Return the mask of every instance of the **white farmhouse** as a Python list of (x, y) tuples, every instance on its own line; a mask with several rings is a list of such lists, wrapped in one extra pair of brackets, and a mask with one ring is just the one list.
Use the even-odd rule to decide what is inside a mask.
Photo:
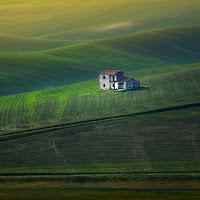
[(106, 70), (99, 75), (100, 83), (100, 89), (105, 90), (121, 89), (124, 90), (128, 89), (132, 89), (140, 87), (140, 81), (132, 76), (124, 77), (124, 73), (122, 71), (118, 70)]

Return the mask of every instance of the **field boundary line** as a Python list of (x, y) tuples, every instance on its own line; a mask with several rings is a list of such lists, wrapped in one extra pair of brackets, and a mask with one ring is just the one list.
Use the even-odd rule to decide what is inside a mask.
[(193, 104), (188, 104), (170, 107), (146, 111), (121, 115), (106, 117), (99, 118), (81, 121), (68, 123), (55, 125), (44, 127), (27, 130), (18, 131), (14, 132), (7, 133), (0, 135), (0, 142), (21, 138), (44, 133), (52, 131), (55, 131), (63, 129), (68, 128), (90, 124), (101, 122), (109, 120), (118, 119), (123, 118), (136, 116), (164, 112), (178, 110), (186, 109), (200, 106), (200, 103), (191, 103)]
[(78, 173), (74, 172), (58, 173), (24, 173), (0, 173), (0, 177), (5, 176), (52, 176), (62, 176), (79, 175), (116, 175), (130, 175), (151, 174), (200, 174), (200, 171), (151, 171), (135, 171), (131, 172), (76, 172)]

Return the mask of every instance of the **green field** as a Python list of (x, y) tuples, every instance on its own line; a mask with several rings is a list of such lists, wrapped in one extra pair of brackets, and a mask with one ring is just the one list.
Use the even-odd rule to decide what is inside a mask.
[(18, 128), (22, 127), (40, 125), (60, 123), (65, 122), (78, 121), (88, 119), (138, 112), (149, 110), (199, 102), (199, 83), (200, 77), (199, 64), (194, 64), (190, 65), (187, 65), (149, 70), (135, 72), (130, 74), (141, 80), (141, 89), (123, 92), (118, 92), (114, 93), (99, 91), (99, 85), (98, 80), (95, 80), (79, 83), (44, 91), (33, 92), (1, 97), (0, 100), (0, 116), (1, 130), (5, 130), (7, 131), (13, 128)]
[[(18, 200), (27, 199), (31, 200), (46, 199), (52, 200), (56, 199), (61, 200), (65, 199), (74, 200), (111, 200), (115, 199), (120, 200), (131, 200), (135, 199), (140, 200), (164, 200), (162, 199), (171, 200), (185, 200), (192, 199), (199, 200), (199, 194), (198, 189), (182, 189), (183, 184), (181, 184), (178, 182), (170, 184), (171, 188), (169, 189), (161, 189), (158, 187), (158, 189), (145, 189), (153, 183), (149, 182), (151, 183), (145, 185), (141, 188), (137, 189), (115, 188), (113, 187), (109, 189), (107, 185), (111, 184), (103, 184), (104, 188), (90, 188), (86, 188), (82, 185), (76, 185), (83, 188), (79, 189), (75, 188), (66, 188), (62, 189), (52, 188), (48, 189), (47, 187), (40, 189), (32, 189), (34, 184), (28, 184), (29, 188), (24, 189), (17, 187), (17, 190), (15, 187), (9, 190), (5, 191), (1, 190), (0, 198), (7, 200), (14, 199)], [(49, 183), (44, 181), (41, 185), (40, 182), (36, 182), (35, 185), (42, 186), (46, 185)], [(55, 187), (62, 187), (64, 184), (55, 184)], [(178, 185), (180, 189), (170, 189), (172, 188)], [(154, 184), (153, 185), (156, 188), (157, 185), (159, 186), (159, 182), (158, 184)], [(194, 185), (199, 183), (192, 183), (194, 184), (189, 184), (189, 186)], [(25, 183), (20, 186), (24, 187)], [(188, 186), (187, 182), (184, 186)], [(7, 186), (6, 184), (2, 186)], [(123, 183), (120, 184), (123, 185)], [(134, 183), (137, 184), (139, 183)]]
[[(135, 199), (140, 200), (151, 200), (149, 199), (158, 200), (166, 199), (169, 200), (185, 200), (192, 199), (199, 200), (198, 183), (194, 181), (190, 183), (186, 182), (181, 183), (176, 181), (164, 184), (160, 183), (150, 182), (145, 183), (139, 182), (126, 183), (122, 182), (118, 183), (96, 183), (80, 184), (53, 182), (55, 183), (43, 182), (38, 182), (17, 184), (15, 183), (10, 187), (10, 183), (5, 184), (0, 184), (0, 187), (6, 187), (11, 189), (9, 190), (1, 190), (0, 197), (5, 200), (10, 199), (22, 200), (27, 199), (33, 200), (44, 199), (54, 200), (54, 199), (87, 200), (103, 200), (107, 199), (109, 200), (113, 199), (122, 200), (131, 200)], [(38, 189), (39, 186), (42, 189)]]
[(110, 37), (138, 31), (161, 27), (181, 25), (190, 25), (199, 24), (199, 8), (200, 4), (198, 0), (193, 0), (189, 1), (185, 0), (175, 0), (177, 1), (166, 0), (162, 1), (158, 0), (117, 0), (119, 1), (111, 0), (99, 0), (95, 1), (91, 0), (86, 1), (76, 0), (71, 1), (55, 0), (43, 0), (42, 2), (38, 0), (30, 1), (28, 2), (24, 0), (12, 1), (6, 1), (0, 0), (0, 33), (6, 35), (13, 35), (42, 38), (65, 39), (89, 39)]
[(38, 39), (23, 37), (16, 36), (0, 35), (0, 51), (38, 51), (51, 49), (60, 47), (69, 46), (75, 44), (85, 42), (82, 40), (56, 40), (42, 39)]
[(199, 183), (200, 179), (199, 173), (200, 163), (199, 156), (200, 150), (199, 145), (199, 120), (200, 112), (199, 107), (183, 110), (171, 111), (112, 120), (54, 131), (34, 136), (1, 142), (0, 158), (0, 186), (1, 192), (0, 197), (3, 199), (34, 199), (41, 198), (56, 199), (148, 199), (187, 199), (191, 198), (200, 199)]
[(137, 172), (143, 172), (147, 171), (152, 172), (161, 172), (166, 171), (170, 172), (199, 171), (200, 164), (199, 157), (200, 149), (198, 144), (200, 139), (199, 134), (199, 120), (200, 112), (199, 107), (181, 110), (164, 112), (110, 120), (63, 129), (55, 131), (51, 131), (43, 134), (1, 142), (0, 161), (0, 173), (34, 173), (32, 172), (41, 173), (68, 173), (114, 173)]
[(0, 93), (1, 95), (18, 93), (35, 90), (48, 89), (54, 87), (95, 79), (96, 79), (101, 71), (107, 69), (119, 69), (130, 72), (138, 70), (147, 69), (199, 62), (199, 54), (200, 50), (199, 41), (200, 26), (185, 26), (183, 27), (174, 27), (161, 29), (151, 30), (144, 32), (117, 37), (81, 44), (74, 45), (66, 47), (43, 51), (26, 52), (22, 51), (2, 51), (0, 55)]
[[(55, 200), (115, 200), (159, 200), (163, 199), (172, 200), (200, 200), (200, 84), (200, 0), (194, 0), (81, 0), (6, 0), (0, 0), (0, 199), (33, 200), (44, 199)], [(99, 75), (102, 70), (122, 70), (126, 76), (133, 76), (141, 81), (141, 88), (124, 91), (120, 90), (108, 91), (99, 90)]]

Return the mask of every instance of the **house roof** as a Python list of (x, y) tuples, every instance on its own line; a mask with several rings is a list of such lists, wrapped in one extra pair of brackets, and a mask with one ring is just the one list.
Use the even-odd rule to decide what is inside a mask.
[(105, 75), (115, 75), (120, 72), (122, 71), (119, 70), (106, 70), (100, 74)]
[(124, 77), (121, 79), (117, 81), (119, 82), (124, 82), (128, 81), (133, 78), (133, 76), (129, 76), (128, 77)]

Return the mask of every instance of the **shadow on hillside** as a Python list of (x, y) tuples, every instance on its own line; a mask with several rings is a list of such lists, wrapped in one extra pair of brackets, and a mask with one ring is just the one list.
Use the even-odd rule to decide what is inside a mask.
[(125, 92), (136, 91), (147, 90), (151, 88), (149, 87), (142, 87), (133, 89), (121, 90), (123, 89), (115, 90), (98, 90), (98, 92), (107, 93), (118, 93)]
[(151, 88), (149, 87), (141, 87), (133, 89), (121, 90), (117, 90), (117, 92), (124, 92), (135, 91), (148, 90)]
[(11, 92), (7, 91), (9, 92), (5, 91), (0, 91), (0, 97), (14, 95), (28, 92), (30, 91), (9, 91)]

